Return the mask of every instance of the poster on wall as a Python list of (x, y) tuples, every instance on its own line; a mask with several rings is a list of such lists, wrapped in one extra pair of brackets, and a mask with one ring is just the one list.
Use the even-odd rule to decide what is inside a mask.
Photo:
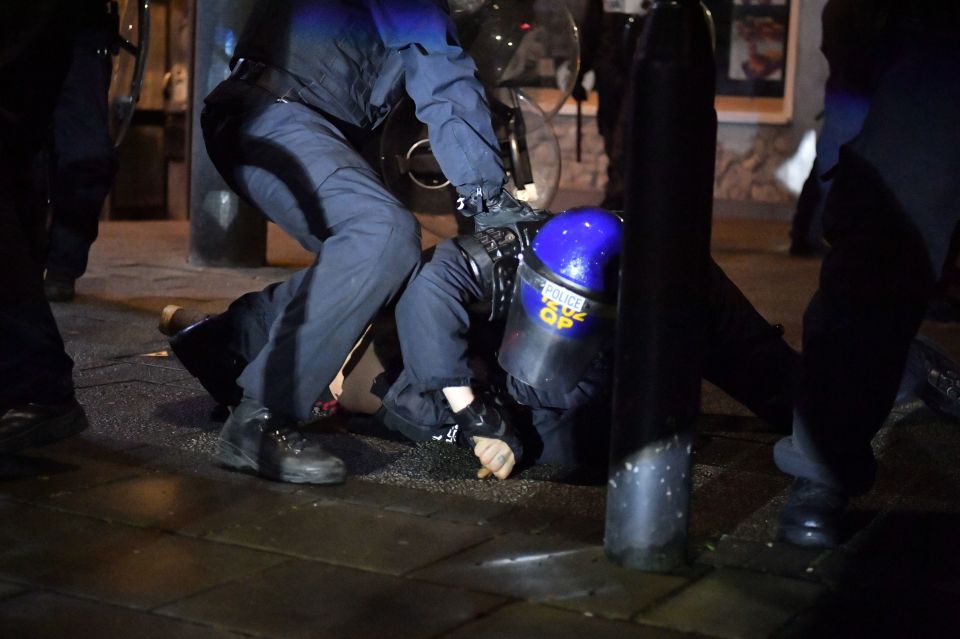
[(728, 122), (787, 123), (792, 118), (793, 104), (793, 84), (796, 62), (796, 37), (799, 0), (704, 0), (704, 4), (711, 10), (715, 27), (717, 76), (716, 81), (718, 119)]

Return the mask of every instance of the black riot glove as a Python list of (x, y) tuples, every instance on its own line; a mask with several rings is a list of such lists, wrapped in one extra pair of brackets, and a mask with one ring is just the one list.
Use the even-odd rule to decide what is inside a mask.
[(481, 187), (469, 186), (459, 188), (458, 211), (462, 214), (473, 219), (477, 231), (492, 227), (515, 227), (518, 222), (532, 222), (544, 220), (549, 216), (546, 212), (533, 209), (529, 204), (515, 199), (507, 190), (502, 189), (495, 195), (491, 195), (485, 198)]
[(492, 401), (484, 399), (478, 396), (469, 405), (453, 414), (454, 419), (459, 427), (458, 438), (460, 445), (472, 449), (474, 445), (473, 437), (481, 437), (501, 440), (509, 446), (515, 457), (518, 466), (521, 462), (523, 457), (523, 444), (517, 433), (504, 417), (505, 411), (499, 410)]

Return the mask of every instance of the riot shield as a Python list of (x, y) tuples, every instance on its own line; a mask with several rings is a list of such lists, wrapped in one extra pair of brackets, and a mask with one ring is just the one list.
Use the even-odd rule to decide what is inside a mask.
[(550, 0), (450, 0), (451, 11), (462, 45), (477, 64), (480, 79), (488, 89), (510, 88), (517, 89), (536, 101), (549, 120), (555, 115), (572, 92), (579, 68), (579, 38), (574, 19), (566, 4)]
[[(521, 91), (513, 89), (500, 89), (490, 94), (494, 128), (508, 178), (507, 187), (514, 196), (529, 203), (536, 208), (546, 208), (556, 194), (560, 176), (560, 152), (558, 140), (543, 111), (534, 100)], [(404, 99), (391, 113), (384, 126), (380, 144), (380, 169), (386, 185), (411, 211), (427, 215), (449, 215), (456, 209), (457, 193), (443, 175), (438, 162), (431, 152), (426, 126), (415, 118), (415, 106), (411, 99)]]

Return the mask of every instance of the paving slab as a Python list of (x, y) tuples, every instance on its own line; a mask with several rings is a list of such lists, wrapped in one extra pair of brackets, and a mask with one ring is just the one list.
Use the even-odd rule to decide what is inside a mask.
[[(540, 506), (543, 500), (531, 499), (537, 506), (526, 504), (512, 507), (509, 503), (491, 503), (480, 510), (490, 512), (483, 523), (503, 532), (514, 532), (572, 539), (586, 543), (599, 543), (602, 539), (603, 528), (604, 524), (602, 515), (587, 516), (575, 514), (561, 508)], [(586, 505), (594, 496), (593, 489), (571, 496), (571, 492), (576, 493), (576, 487), (569, 487), (556, 484), (547, 484), (542, 490), (548, 492), (556, 486), (559, 492), (567, 492), (566, 500), (577, 499), (585, 504), (577, 511), (586, 511), (597, 510), (597, 504)], [(434, 517), (443, 518), (441, 513), (435, 513)], [(469, 518), (465, 517), (466, 523), (470, 523)]]
[(605, 520), (602, 515), (591, 517), (563, 513), (557, 518), (552, 520), (549, 525), (541, 534), (545, 536), (550, 536), (579, 541), (590, 544), (602, 544), (604, 539)]
[(195, 536), (203, 536), (216, 531), (254, 526), (263, 521), (315, 500), (314, 495), (305, 491), (278, 494), (257, 486), (239, 490), (235, 484), (168, 473), (158, 473), (52, 496), (44, 502), (47, 506), (65, 511), (142, 527), (173, 531)]
[(467, 498), (459, 498), (445, 505), (430, 516), (435, 519), (479, 526), (485, 526), (492, 525), (492, 520), (501, 516), (514, 508), (512, 505)]
[(666, 629), (643, 626), (633, 623), (601, 619), (580, 613), (525, 603), (517, 603), (501, 609), (490, 615), (442, 636), (442, 639), (540, 639), (679, 639), (687, 635)]
[(150, 470), (130, 465), (59, 455), (49, 457), (47, 453), (27, 454), (0, 457), (0, 499), (9, 499), (25, 501), (46, 499), (56, 495), (68, 494), (81, 489), (128, 478), (150, 474)]
[(731, 530), (784, 491), (790, 483), (786, 475), (775, 475), (759, 472), (725, 469), (708, 482), (691, 493), (691, 515), (689, 536), (693, 545), (697, 546), (706, 540), (718, 538), (723, 533)]
[(741, 570), (719, 569), (704, 577), (657, 606), (639, 615), (638, 620), (684, 631), (732, 639), (766, 638), (805, 609), (811, 607), (825, 588), (809, 582)]
[(309, 637), (315, 639), (426, 639), (463, 624), (502, 604), (503, 599), (494, 596), (303, 560), (294, 560), (248, 578), (240, 579), (160, 609), (160, 613), (271, 637)]
[(323, 500), (292, 509), (255, 526), (224, 530), (210, 535), (211, 539), (382, 573), (400, 575), (442, 559), (488, 539), (493, 533), (488, 529), (404, 514)]
[(777, 538), (777, 532), (779, 524), (779, 516), (786, 499), (786, 487), (784, 491), (774, 496), (766, 503), (750, 514), (739, 521), (729, 529), (729, 533), (735, 537), (764, 543)]
[(127, 639), (133, 637), (140, 639), (218, 639), (239, 638), (243, 635), (229, 631), (93, 601), (84, 600), (47, 592), (36, 592), (0, 603), (0, 627), (5, 637), (39, 639)]
[(563, 516), (561, 512), (526, 505), (513, 507), (504, 513), (493, 516), (489, 522), (498, 529), (509, 532), (516, 532), (534, 535), (544, 534), (549, 529), (551, 524)]
[(827, 551), (820, 549), (801, 548), (785, 542), (766, 542), (757, 555), (743, 565), (745, 568), (771, 574), (814, 581), (822, 581), (822, 577), (817, 567), (821, 559)]
[[(452, 511), (458, 508), (462, 509), (465, 516), (470, 508), (475, 505), (484, 504), (484, 502), (455, 495), (432, 493), (425, 493), (421, 491), (415, 491), (415, 494), (404, 500), (400, 500), (384, 506), (386, 510), (422, 516), (435, 516), (444, 511)], [(480, 506), (475, 509), (477, 518), (482, 518), (484, 512), (490, 513), (490, 509)], [(461, 521), (460, 523), (476, 524), (469, 517), (465, 517), (466, 521)], [(456, 519), (437, 517), (449, 521), (456, 521)]]
[(91, 427), (75, 436), (38, 449), (30, 449), (22, 454), (37, 457), (47, 457), (57, 459), (79, 459), (123, 463), (125, 452), (144, 447), (143, 443), (127, 440), (119, 440), (94, 432)]
[(762, 572), (784, 576), (817, 581), (821, 579), (817, 566), (828, 551), (802, 548), (781, 542), (761, 542), (740, 538), (730, 535), (724, 535), (714, 544), (709, 544), (706, 550), (696, 558), (696, 562), (716, 567), (743, 567)]
[[(409, 512), (424, 516), (437, 512), (447, 506), (448, 502), (438, 502), (436, 498), (441, 498), (445, 495), (435, 495), (408, 487), (385, 484), (350, 476), (344, 484), (326, 487), (323, 491), (322, 497), (347, 503), (377, 509), (391, 508), (395, 510)], [(415, 505), (419, 497), (423, 497), (424, 504), (420, 506)]]
[(734, 437), (712, 434), (698, 437), (692, 455), (692, 463), (715, 466), (723, 468), (780, 475), (781, 474), (773, 462), (772, 444), (754, 441), (746, 438)]
[(0, 578), (136, 608), (149, 608), (181, 598), (224, 582), (256, 572), (285, 560), (283, 556), (130, 527), (124, 525), (51, 511), (27, 505), (0, 502)]
[(610, 618), (628, 619), (653, 602), (686, 585), (689, 580), (683, 577), (645, 573), (620, 568), (605, 560), (601, 546), (585, 546), (576, 542), (512, 533), (494, 539), (471, 550), (412, 574), (414, 578), (503, 595), (518, 599), (526, 599)]

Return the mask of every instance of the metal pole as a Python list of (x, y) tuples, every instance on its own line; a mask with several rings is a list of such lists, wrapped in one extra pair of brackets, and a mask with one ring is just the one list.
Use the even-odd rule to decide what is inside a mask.
[(701, 377), (700, 347), (703, 332), (699, 311), (709, 257), (716, 137), (716, 116), (714, 108), (714, 62), (707, 20), (698, 0), (657, 0), (649, 16), (633, 64), (628, 108), (632, 109), (627, 132), (624, 244), (621, 266), (617, 345), (614, 378), (611, 460), (607, 499), (605, 546), (607, 556), (621, 565), (644, 570), (669, 571), (685, 563), (690, 487), (690, 455), (694, 423), (699, 409)]
[(228, 64), (240, 32), (253, 5), (253, 0), (196, 0), (194, 8), (194, 36), (191, 90), (190, 154), (189, 159), (190, 188), (189, 199), (190, 231), (189, 261), (194, 264), (220, 266), (262, 266), (266, 260), (266, 222), (262, 215), (243, 201), (227, 186), (207, 156), (200, 126), (200, 116), (204, 99), (217, 84), (229, 75)]

